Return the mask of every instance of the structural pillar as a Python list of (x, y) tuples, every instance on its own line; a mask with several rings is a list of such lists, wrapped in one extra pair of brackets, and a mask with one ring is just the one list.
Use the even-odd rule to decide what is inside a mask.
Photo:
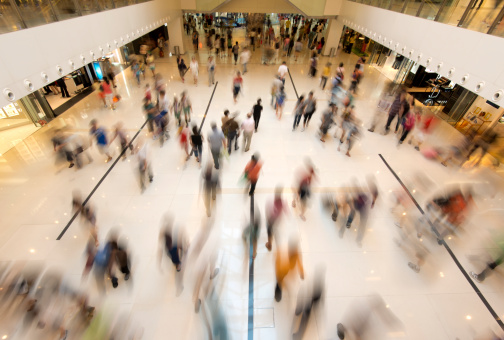
[(168, 23), (169, 47), (169, 51), (173, 54), (175, 54), (175, 46), (179, 47), (180, 54), (185, 54), (184, 39), (183, 20), (182, 16), (178, 16), (180, 17), (175, 18)]
[(334, 19), (330, 19), (325, 40), (326, 42), (324, 48), (322, 52), (323, 55), (329, 55), (331, 48), (335, 48), (335, 55), (338, 53), (338, 49), (343, 29), (343, 23), (341, 19), (338, 18)]

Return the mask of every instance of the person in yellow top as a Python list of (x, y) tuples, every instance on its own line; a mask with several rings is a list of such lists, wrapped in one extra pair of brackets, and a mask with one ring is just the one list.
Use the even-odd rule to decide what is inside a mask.
[(292, 236), (289, 240), (289, 244), (287, 252), (280, 250), (280, 247), (277, 251), (275, 265), (276, 278), (277, 282), (275, 289), (275, 299), (278, 303), (282, 297), (282, 289), (284, 285), (284, 280), (287, 275), (293, 270), (297, 267), (301, 279), (304, 280), (304, 271), (301, 254), (298, 243)]
[(324, 68), (322, 73), (320, 85), (321, 89), (324, 90), (328, 79), (330, 75), (331, 71), (331, 66), (332, 64), (328, 62)]

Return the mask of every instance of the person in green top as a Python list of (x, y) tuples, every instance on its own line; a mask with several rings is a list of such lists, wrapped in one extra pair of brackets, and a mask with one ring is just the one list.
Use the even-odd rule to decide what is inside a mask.
[(146, 117), (148, 121), (148, 131), (153, 134), (154, 128), (154, 123), (153, 119), (155, 115), (156, 111), (156, 109), (154, 105), (149, 97), (145, 97), (147, 98), (144, 98), (144, 105), (143, 107), (146, 114)]
[(483, 282), (485, 279), (493, 270), (504, 262), (504, 235), (499, 235), (495, 241), (497, 248), (497, 254), (496, 259), (488, 263), (485, 268), (481, 273), (477, 273), (473, 271), (469, 272), (472, 278), (479, 282)]

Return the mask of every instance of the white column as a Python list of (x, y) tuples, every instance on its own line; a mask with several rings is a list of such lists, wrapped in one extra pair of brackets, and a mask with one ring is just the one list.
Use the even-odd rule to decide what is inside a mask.
[(178, 46), (181, 54), (185, 53), (184, 43), (184, 39), (183, 20), (181, 15), (168, 23), (168, 30), (170, 49), (170, 51), (173, 55), (175, 51), (174, 46)]
[(324, 48), (322, 52), (323, 55), (329, 55), (331, 48), (335, 48), (335, 56), (338, 52), (338, 46), (342, 33), (343, 28), (343, 24), (341, 19), (335, 18), (337, 19), (330, 19), (325, 40), (326, 40)]

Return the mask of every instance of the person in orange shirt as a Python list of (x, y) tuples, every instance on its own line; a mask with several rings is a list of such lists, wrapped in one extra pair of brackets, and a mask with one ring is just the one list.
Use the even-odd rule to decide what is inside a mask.
[(251, 159), (246, 166), (244, 171), (244, 175), (247, 180), (248, 180), (250, 185), (249, 196), (252, 196), (254, 193), (257, 181), (258, 181), (259, 174), (262, 167), (262, 162), (259, 161), (259, 156), (256, 152), (251, 158)]
[(276, 277), (277, 283), (275, 289), (275, 299), (278, 303), (282, 297), (282, 289), (284, 286), (284, 280), (291, 270), (293, 270), (297, 267), (301, 279), (304, 280), (304, 270), (302, 262), (301, 254), (298, 243), (292, 236), (289, 240), (289, 244), (287, 254), (278, 249), (276, 256), (275, 267)]

